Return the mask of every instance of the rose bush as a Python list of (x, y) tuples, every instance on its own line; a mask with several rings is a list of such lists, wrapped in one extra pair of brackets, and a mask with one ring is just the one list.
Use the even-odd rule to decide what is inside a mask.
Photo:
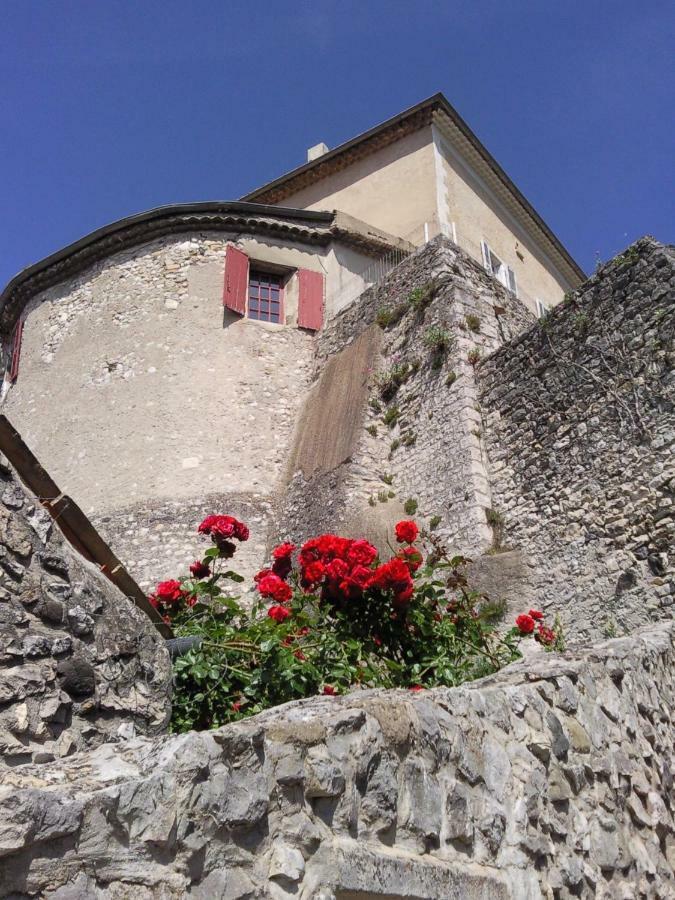
[(234, 541), (248, 540), (249, 528), (231, 516), (207, 516), (197, 531), (211, 538), (212, 546), (190, 566), (190, 577), (160, 583), (150, 599), (179, 636), (199, 636), (200, 644), (174, 662), (173, 731), (213, 728), (287, 701), (316, 694), (331, 696), (364, 687), (407, 688), (414, 691), (441, 685), (453, 685), (494, 672), (520, 656), (518, 645), (525, 636), (535, 637), (546, 650), (561, 647), (560, 627), (545, 627), (542, 614), (534, 609), (518, 617), (513, 629), (496, 628), (504, 608), (468, 586), (465, 556), (450, 556), (435, 535), (422, 533), (414, 521), (398, 522), (394, 533), (401, 547), (383, 562), (373, 544), (328, 533), (309, 540), (298, 548), (287, 542), (273, 549), (271, 564), (256, 575), (250, 602), (243, 604), (222, 589), (227, 582), (241, 583), (243, 579), (226, 564), (236, 550)]

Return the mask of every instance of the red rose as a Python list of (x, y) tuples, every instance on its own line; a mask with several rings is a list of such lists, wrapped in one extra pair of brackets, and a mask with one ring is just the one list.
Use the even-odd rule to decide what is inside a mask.
[(417, 571), (421, 566), (423, 562), (423, 557), (421, 552), (416, 548), (412, 546), (407, 546), (399, 551), (398, 556), (403, 559), (408, 566), (411, 572)]
[(246, 541), (249, 537), (249, 530), (246, 525), (242, 523), (233, 517), (224, 515), (211, 515), (206, 517), (198, 527), (198, 532), (209, 535), (226, 539), (234, 537), (240, 541)]
[(301, 650), (297, 650), (293, 653), (294, 657), (301, 661), (305, 661), (306, 660), (306, 656), (304, 654)]
[(241, 702), (235, 702), (231, 704), (231, 710), (235, 712), (239, 712), (241, 708), (242, 704)]
[(336, 689), (333, 686), (329, 685), (324, 685), (322, 693), (325, 695), (331, 696), (335, 696), (337, 693)]
[(188, 594), (190, 595), (186, 595), (185, 600), (187, 606), (192, 607), (196, 604), (198, 600), (197, 596), (193, 594)]
[(536, 610), (530, 609), (528, 615), (535, 620), (541, 620), (545, 617), (544, 616), (543, 612)]
[(194, 577), (199, 579), (208, 577), (211, 575), (211, 571), (208, 565), (198, 560), (191, 564), (189, 568), (190, 572)]
[(181, 599), (183, 592), (180, 582), (176, 580), (168, 580), (158, 584), (156, 588), (155, 595), (158, 601), (165, 603), (174, 603)]
[(346, 577), (349, 572), (349, 566), (344, 560), (337, 558), (330, 561), (326, 566), (325, 573), (328, 578), (339, 581)]
[(275, 605), (268, 608), (268, 616), (275, 620), (277, 623), (281, 623), (291, 615), (291, 613), (289, 609), (283, 606)]
[(271, 574), (265, 576), (258, 581), (258, 589), (262, 596), (271, 598), (278, 603), (282, 603), (291, 599), (292, 595), (292, 588), (276, 575)]
[(290, 557), (296, 548), (294, 544), (287, 542), (279, 545), (273, 549), (272, 554), (273, 558), (277, 560)]
[(516, 618), (515, 623), (521, 634), (529, 634), (533, 632), (535, 627), (535, 621), (529, 614), (521, 614)]
[(421, 691), (425, 690), (424, 686), (420, 685), (414, 685), (409, 687), (409, 690), (415, 692)]
[(352, 566), (369, 566), (377, 558), (378, 552), (376, 548), (366, 540), (355, 540), (347, 552), (346, 558), (348, 563)]
[(325, 574), (325, 566), (321, 561), (317, 560), (311, 562), (303, 569), (302, 576), (303, 583), (310, 585), (315, 584), (322, 580)]
[(369, 579), (368, 586), (383, 591), (393, 591), (397, 600), (404, 601), (412, 596), (413, 584), (408, 567), (401, 558), (396, 557), (377, 567)]
[(254, 582), (258, 584), (262, 578), (274, 574), (271, 568), (264, 568), (257, 573), (253, 578)]
[(416, 540), (419, 533), (419, 530), (415, 522), (411, 520), (404, 520), (396, 524), (395, 528), (396, 542), (412, 544)]

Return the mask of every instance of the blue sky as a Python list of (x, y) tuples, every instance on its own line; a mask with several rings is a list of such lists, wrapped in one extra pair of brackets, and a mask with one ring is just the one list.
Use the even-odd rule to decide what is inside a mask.
[(17, 271), (105, 223), (157, 205), (195, 200), (233, 199), (305, 161), (306, 148), (322, 140), (332, 147), (440, 90), (448, 98), (584, 268), (592, 272), (596, 258), (607, 259), (645, 232), (665, 241), (675, 241), (675, 4), (670, 0), (631, 2), (599, 0), (338, 0), (3, 0), (0, 69), (1, 288)]

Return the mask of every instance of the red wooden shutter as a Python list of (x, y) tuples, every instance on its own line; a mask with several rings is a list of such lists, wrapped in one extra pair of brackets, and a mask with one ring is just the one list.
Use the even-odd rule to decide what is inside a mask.
[(232, 245), (228, 245), (226, 251), (224, 282), (223, 303), (225, 307), (241, 315), (245, 315), (248, 286), (249, 261), (246, 254)]
[(316, 331), (322, 328), (323, 320), (324, 276), (320, 273), (303, 269), (298, 270), (299, 293), (298, 326)]
[(10, 382), (14, 382), (18, 376), (22, 337), (23, 327), (23, 322), (20, 318), (16, 324), (12, 337), (11, 350), (11, 357), (9, 371)]

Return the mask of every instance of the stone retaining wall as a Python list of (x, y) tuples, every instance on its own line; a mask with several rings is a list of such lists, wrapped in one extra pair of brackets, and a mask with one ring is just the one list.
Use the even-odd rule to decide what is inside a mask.
[(494, 676), (460, 688), (412, 692), (363, 691), (340, 697), (319, 697), (286, 705), (214, 732), (128, 741), (38, 767), (24, 765), (0, 775), (0, 897), (72, 900), (79, 898), (223, 898), (290, 898), (328, 900), (375, 897), (473, 900), (566, 900), (571, 897), (671, 899), (675, 858), (673, 774), (675, 687), (674, 627), (664, 625), (575, 654), (549, 655), (540, 650)]
[(171, 664), (163, 640), (146, 614), (136, 607), (94, 565), (87, 562), (67, 544), (50, 516), (21, 484), (6, 462), (0, 462), (0, 767), (53, 760), (135, 732), (156, 733), (165, 729), (170, 711)]
[(503, 546), (519, 549), (530, 571), (522, 588), (523, 601), (560, 613), (579, 639), (599, 634), (626, 633), (656, 618), (671, 617), (675, 594), (675, 541), (673, 444), (675, 440), (675, 249), (644, 238), (602, 269), (539, 324), (494, 353), (476, 368), (493, 507), (503, 523)]

